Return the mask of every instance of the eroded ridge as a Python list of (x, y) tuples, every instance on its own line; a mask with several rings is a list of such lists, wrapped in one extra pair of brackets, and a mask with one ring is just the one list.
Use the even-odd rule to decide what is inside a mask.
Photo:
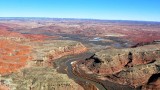
[[(86, 73), (91, 71), (92, 73), (100, 76), (101, 80), (107, 80), (118, 83), (123, 85), (127, 85), (135, 87), (137, 87), (145, 85), (143, 88), (150, 88), (146, 85), (148, 85), (152, 88), (154, 85), (158, 85), (158, 86), (154, 87), (156, 89), (160, 86), (157, 84), (159, 83), (160, 63), (160, 44), (155, 44), (153, 45), (147, 45), (134, 48), (120, 49), (113, 49), (103, 50), (88, 58), (81, 64), (81, 66), (86, 67)], [(153, 85), (151, 84), (149, 83), (153, 83)]]

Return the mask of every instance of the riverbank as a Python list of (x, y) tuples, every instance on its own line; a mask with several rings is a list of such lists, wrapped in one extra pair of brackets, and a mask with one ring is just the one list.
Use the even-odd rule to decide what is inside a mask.
[(94, 53), (86, 52), (78, 55), (76, 55), (69, 57), (64, 57), (60, 59), (56, 60), (53, 62), (56, 67), (58, 72), (61, 73), (67, 74), (69, 78), (73, 79), (74, 81), (80, 85), (86, 90), (106, 90), (102, 85), (98, 83), (91, 80), (89, 80), (83, 77), (81, 77), (73, 72), (73, 68), (71, 63), (75, 61), (77, 61), (87, 58), (87, 57), (92, 55)]
[(85, 78), (89, 80), (91, 80), (100, 84), (107, 90), (141, 90), (138, 88), (136, 88), (125, 85), (121, 85), (110, 81), (104, 78), (105, 77), (101, 77), (98, 75), (94, 74), (89, 70), (87, 70), (85, 66), (82, 66), (83, 63), (84, 65), (84, 60), (80, 60), (73, 63), (75, 64), (72, 65), (74, 69), (73, 68), (73, 72), (81, 77)]

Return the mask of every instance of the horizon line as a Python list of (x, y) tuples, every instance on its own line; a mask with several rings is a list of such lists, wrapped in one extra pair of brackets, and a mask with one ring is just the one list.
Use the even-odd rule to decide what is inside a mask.
[(25, 17), (20, 17), (18, 16), (14, 17), (16, 16), (10, 17), (6, 17), (0, 16), (0, 20), (2, 18), (9, 18), (7, 19), (12, 18), (36, 18), (49, 19), (73, 19), (77, 20), (75, 19), (80, 20), (93, 20), (106, 21), (126, 21), (139, 22), (153, 22), (157, 23), (155, 22), (160, 23), (160, 21), (156, 21), (146, 20), (133, 20), (129, 19), (131, 20), (123, 19), (106, 19), (92, 18), (69, 18), (55, 17), (44, 17), (38, 16), (34, 17), (36, 16), (31, 17), (33, 16)]

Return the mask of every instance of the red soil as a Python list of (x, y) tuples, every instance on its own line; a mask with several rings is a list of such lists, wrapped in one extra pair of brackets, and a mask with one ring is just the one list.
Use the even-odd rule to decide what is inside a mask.
[(42, 41), (48, 38), (49, 38), (49, 36), (43, 35), (38, 35), (28, 34), (24, 34), (24, 36), (32, 41)]
[(151, 31), (137, 30), (129, 30), (125, 31), (121, 30), (122, 31), (115, 31), (115, 32), (126, 35), (127, 36), (125, 36), (122, 38), (128, 39), (136, 43), (147, 42), (151, 42), (155, 40), (160, 40), (160, 32), (156, 31), (152, 31), (151, 29)]
[[(25, 67), (26, 61), (30, 59), (30, 56), (29, 55), (31, 51), (31, 47), (29, 46), (23, 45), (19, 43), (9, 39), (0, 39), (0, 74), (2, 74), (2, 75), (10, 73), (18, 70), (18, 69), (23, 67), (24, 65)], [(0, 37), (15, 37), (24, 38), (24, 36), (22, 34), (14, 32), (7, 31), (7, 28), (2, 26), (1, 28), (0, 26)]]
[(0, 90), (10, 90), (7, 86), (3, 85), (0, 85)]
[(50, 36), (38, 34), (34, 35), (36, 34), (23, 34), (16, 32), (8, 31), (8, 28), (4, 26), (0, 26), (0, 36), (7, 37), (16, 37), (26, 39), (30, 39), (30, 41), (42, 41), (48, 38), (58, 38), (54, 36)]
[[(31, 47), (23, 44), (24, 43), (18, 42), (17, 42), (11, 39), (12, 37), (15, 38), (21, 38), (25, 40), (29, 39), (31, 42), (34, 41), (42, 41), (48, 38), (50, 38), (49, 36), (43, 35), (37, 35), (27, 34), (23, 34), (15, 32), (8, 31), (8, 28), (4, 26), (0, 26), (0, 74), (5, 75), (5, 74), (9, 74), (9, 73), (17, 71), (21, 68), (22, 68), (27, 64), (25, 63), (29, 60), (31, 60), (31, 56), (30, 55), (31, 51)], [(8, 39), (3, 39), (6, 38)]]
[(6, 30), (9, 28), (2, 26), (0, 26), (0, 36), (7, 37), (17, 37), (24, 38), (24, 36), (23, 35), (19, 33), (13, 32)]
[(28, 61), (31, 57), (30, 58), (29, 54), (31, 50), (32, 49), (28, 46), (22, 45), (18, 43), (8, 40), (0, 40), (0, 74), (5, 74), (10, 73), (16, 71), (20, 68), (24, 66), (25, 66), (27, 59)]

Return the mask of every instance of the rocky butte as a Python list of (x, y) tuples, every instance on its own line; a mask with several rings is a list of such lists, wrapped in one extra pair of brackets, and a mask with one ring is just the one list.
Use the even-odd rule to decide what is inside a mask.
[(91, 71), (93, 73), (97, 75), (99, 75), (101, 80), (108, 80), (112, 82), (118, 83), (124, 85), (128, 85), (136, 88), (141, 86), (143, 90), (153, 89), (157, 90), (160, 86), (159, 80), (160, 76), (159, 74), (160, 72), (160, 44), (150, 44), (152, 45), (139, 46), (139, 47), (123, 49), (113, 49), (103, 50), (94, 54), (94, 55), (89, 58), (86, 59), (81, 65), (83, 68), (86, 67), (86, 73)]

